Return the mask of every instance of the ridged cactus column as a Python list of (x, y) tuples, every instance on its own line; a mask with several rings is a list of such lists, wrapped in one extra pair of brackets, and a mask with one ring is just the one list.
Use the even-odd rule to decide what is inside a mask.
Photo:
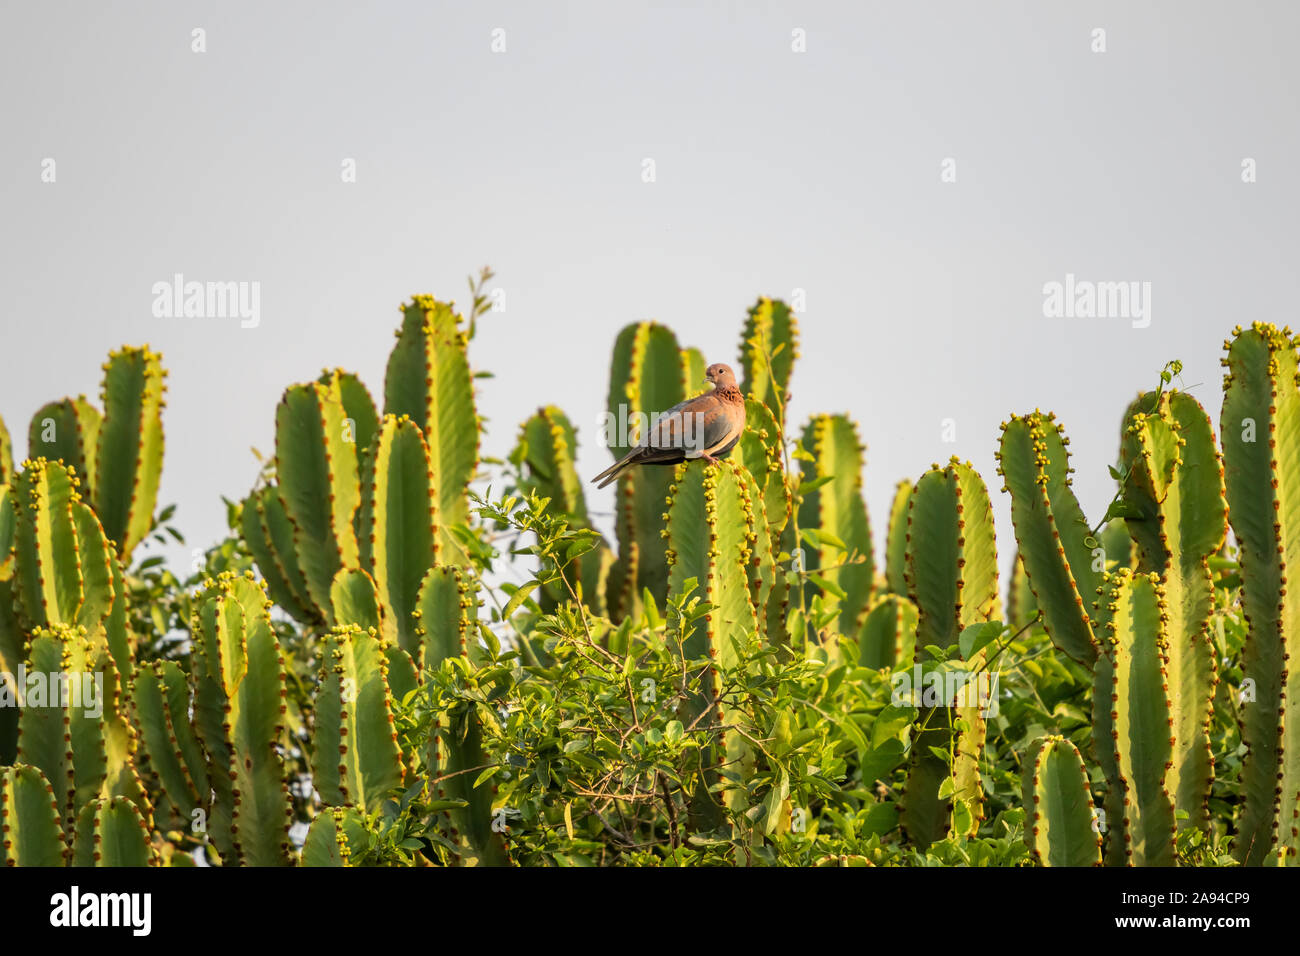
[(336, 384), (310, 383), (289, 387), (276, 411), (276, 465), (280, 496), (294, 531), (294, 548), (304, 576), (307, 592), (321, 617), (330, 621), (330, 586), (341, 567), (359, 567), (359, 551), (353, 517), (360, 500), (359, 464), (352, 428)]
[(799, 331), (796, 316), (783, 301), (761, 297), (749, 311), (743, 328), (740, 346), (740, 363), (743, 383), (742, 389), (746, 395), (767, 406), (779, 425), (784, 426), (783, 410), (794, 364), (799, 355)]
[(366, 457), (359, 524), (362, 566), (373, 578), (381, 602), (396, 631), (401, 647), (411, 653), (417, 644), (412, 613), (416, 608), (419, 590), (427, 570), (438, 561), (442, 545), (439, 533), (438, 492), (429, 450), (419, 427), (410, 418), (386, 415)]
[[(552, 405), (540, 409), (521, 426), (519, 439), (511, 458), (521, 469), (525, 488), (541, 497), (550, 499), (549, 510), (567, 515), (571, 529), (588, 529), (592, 527), (581, 480), (576, 471), (577, 438), (576, 431), (563, 411)], [(609, 613), (605, 598), (605, 585), (614, 557), (603, 537), (594, 549), (574, 558), (564, 570), (565, 579), (586, 605), (602, 616)], [(563, 583), (546, 587), (541, 597), (543, 610), (551, 610), (569, 598)]]
[(115, 543), (119, 556), (126, 560), (152, 527), (162, 464), (164, 443), (161, 415), (164, 403), (166, 373), (161, 366), (161, 356), (146, 347), (125, 347), (109, 355), (101, 395), (104, 413), (96, 435), (95, 474), (93, 485), (95, 510), (109, 539)]
[[(430, 800), (465, 800), (465, 806), (443, 811), (448, 839), (458, 847), (457, 862), (486, 866), (509, 865), (510, 858), (503, 836), (494, 827), (496, 785), (486, 782), (476, 787), (477, 771), (487, 763), (482, 747), (482, 727), (475, 702), (465, 701), (438, 716), (431, 736), (428, 762), (430, 777), (426, 784)], [(429, 570), (420, 591), (417, 612), (417, 630), (420, 640), (420, 653), (416, 663), (426, 671), (439, 669), (448, 658), (470, 658), (478, 638), (478, 583), (466, 569), (440, 565)]]
[(74, 469), (86, 493), (93, 500), (97, 439), (102, 417), (97, 409), (87, 401), (84, 395), (75, 399), (67, 398), (46, 404), (35, 413), (30, 423), (28, 441), (29, 459), (43, 458), (53, 462), (59, 460)]
[[(971, 465), (954, 459), (946, 467), (934, 466), (917, 481), (909, 501), (906, 561), (908, 590), (918, 610), (915, 640), (916, 674), (931, 657), (928, 645), (946, 650), (957, 646), (964, 627), (999, 618), (998, 570), (992, 511), (985, 485)], [(927, 701), (927, 686), (910, 688), (921, 706), (919, 721), (925, 730), (914, 735), (902, 821), (910, 837), (923, 846), (942, 838), (956, 820), (954, 801), (961, 801), (971, 814), (962, 831), (973, 835), (983, 814), (979, 766), (986, 731), (985, 702), (977, 672), (985, 661), (982, 651), (967, 663), (971, 671), (952, 695), (945, 682), (943, 706), (935, 707)], [(941, 783), (951, 777), (953, 798), (940, 797)], [(932, 747), (950, 753), (951, 760), (939, 760)]]
[[(196, 600), (192, 628), (195, 650), (193, 658), (194, 719), (207, 761), (207, 775), (213, 790), (207, 825), (214, 844), (223, 857), (237, 856), (244, 865), (263, 866), (286, 865), (292, 861), (288, 833), (293, 811), (284, 763), (276, 748), (284, 729), (286, 678), (284, 660), (268, 616), (269, 602), (257, 581), (225, 572), (207, 585)], [(171, 714), (173, 725), (179, 715)]]
[(370, 813), (403, 785), (403, 767), (392, 713), (392, 697), (388, 682), (388, 663), (382, 644), (376, 636), (354, 625), (333, 628), (321, 644), (322, 667), (315, 707), (316, 718), (312, 770), (313, 783), (327, 805), (337, 807), (353, 805)]
[(21, 764), (0, 769), (0, 841), (0, 864), (8, 866), (55, 867), (65, 865), (68, 851), (64, 841), (59, 803), (53, 789), (42, 772), (36, 767)]
[(1244, 680), (1237, 694), (1241, 703), (1243, 741), (1248, 748), (1241, 773), (1245, 802), (1234, 852), (1244, 864), (1261, 864), (1280, 851), (1294, 859), (1300, 839), (1290, 817), (1300, 788), (1300, 718), (1295, 714), (1300, 695), (1300, 668), (1288, 662), (1300, 659), (1300, 587), (1287, 585), (1300, 567), (1300, 394), (1296, 343), (1289, 330), (1257, 322), (1247, 329), (1238, 328), (1226, 346), (1224, 394), (1220, 425), (1230, 522), (1240, 550), (1244, 613), (1249, 626), (1243, 661)]
[(450, 529), (469, 520), (468, 488), (478, 466), (480, 422), (475, 407), (473, 379), (467, 356), (468, 335), (451, 303), (442, 303), (430, 296), (419, 295), (402, 307), (403, 321), (386, 368), (384, 410), (387, 415), (407, 416), (418, 426), (429, 452), (437, 498), (434, 506), (438, 516), (440, 561), (467, 565), (464, 549)]
[(0, 418), (0, 485), (10, 483), (14, 473), (13, 462), (12, 439), (2, 418)]
[(1124, 521), (1137, 546), (1138, 570), (1160, 575), (1169, 620), (1162, 623), (1168, 636), (1165, 652), (1174, 729), (1174, 752), (1168, 787), (1175, 796), (1176, 809), (1187, 812), (1189, 825), (1203, 827), (1209, 824), (1208, 802), (1213, 771), (1210, 735), (1213, 699), (1217, 682), (1214, 646), (1208, 629), (1214, 607), (1214, 587), (1208, 561), (1223, 545), (1227, 528), (1227, 503), (1224, 497), (1223, 468), (1209, 419), (1194, 398), (1179, 391), (1143, 395), (1130, 407), (1121, 445), (1126, 477), (1124, 499), (1135, 512)]
[[(750, 592), (750, 563), (756, 538), (754, 513), (745, 488), (753, 484), (743, 467), (725, 460), (719, 464), (691, 463), (678, 466), (671, 492), (668, 516), (668, 549), (670, 598), (684, 594), (687, 580), (695, 579), (696, 589), (691, 596), (714, 607), (691, 624), (682, 649), (687, 660), (707, 658), (716, 663), (707, 673), (701, 693), (687, 705), (687, 723), (709, 707), (715, 708), (710, 718), (721, 730), (721, 742), (713, 759), (719, 764), (726, 763), (738, 774), (753, 758), (742, 736), (726, 729), (735, 719), (726, 705), (711, 703), (723, 688), (717, 667), (735, 668), (737, 661), (733, 642), (745, 643), (759, 628)], [(692, 799), (692, 816), (703, 826), (716, 826), (723, 817), (715, 795), (701, 789)], [(720, 798), (726, 806), (741, 810), (744, 788), (730, 788)]]
[(839, 632), (853, 634), (871, 595), (874, 577), (874, 561), (870, 526), (862, 494), (862, 473), (865, 449), (859, 438), (857, 426), (845, 415), (817, 415), (804, 429), (802, 445), (811, 458), (802, 461), (804, 485), (813, 487), (803, 497), (799, 507), (799, 528), (817, 533), (820, 547), (807, 551), (805, 565), (808, 570), (829, 581), (845, 595), (841, 598), (830, 589), (822, 589), (824, 605), (839, 609)]
[(1106, 803), (1108, 834), (1107, 860), (1112, 863), (1145, 866), (1171, 866), (1174, 861), (1175, 805), (1170, 786), (1174, 764), (1175, 725), (1168, 668), (1170, 638), (1166, 628), (1170, 616), (1159, 574), (1136, 573), (1125, 567), (1108, 576), (1096, 612), (1101, 651), (1095, 665), (1093, 744), (1108, 784)]
[[(643, 322), (625, 327), (618, 336), (612, 360), (607, 408), (609, 452), (620, 459), (655, 421), (653, 417), (685, 399), (693, 383), (685, 381), (690, 364), (671, 329), (654, 322)], [(665, 501), (672, 478), (671, 467), (646, 467), (626, 470), (615, 485), (616, 532), (620, 551), (608, 577), (607, 602), (611, 614), (616, 620), (634, 613), (646, 588), (658, 602), (667, 592), (668, 571), (660, 535), (664, 528)]]
[(40, 460), (26, 462), (12, 489), (15, 605), (19, 620), (28, 630), (43, 625), (80, 625), (92, 631), (97, 629), (109, 613), (114, 601), (113, 566), (115, 555), (94, 511), (82, 501), (76, 476), (63, 463)]
[(1089, 781), (1081, 755), (1074, 745), (1059, 735), (1039, 738), (1024, 763), (1023, 780), (1023, 801), (1026, 812), (1025, 841), (1035, 861), (1044, 866), (1100, 866), (1102, 862), (1100, 828), (1089, 789)]
[(1012, 517), (1019, 553), (1031, 590), (1043, 615), (1043, 624), (1055, 645), (1077, 661), (1090, 664), (1097, 654), (1090, 613), (1105, 571), (1104, 551), (1090, 539), (1090, 530), (1071, 486), (1067, 441), (1053, 414), (1036, 411), (1004, 423), (997, 457), (1005, 488), (1012, 496)]

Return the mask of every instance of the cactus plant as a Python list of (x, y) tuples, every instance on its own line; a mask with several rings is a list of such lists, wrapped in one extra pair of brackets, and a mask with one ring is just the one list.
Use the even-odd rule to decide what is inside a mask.
[(1031, 590), (1043, 614), (1043, 624), (1055, 645), (1077, 660), (1090, 665), (1096, 658), (1097, 650), (1089, 612), (1105, 571), (1104, 554), (1096, 543), (1071, 487), (1068, 441), (1052, 413), (1036, 412), (1002, 423), (997, 470), (1012, 498), (1012, 519), (1019, 551)]
[[(480, 718), (474, 701), (466, 701), (438, 717), (430, 737), (426, 786), (431, 800), (464, 801), (464, 807), (444, 809), (445, 836), (457, 849), (456, 858), (460, 862), (491, 866), (508, 864), (509, 854), (503, 838), (494, 827), (495, 784), (476, 785), (478, 775), (469, 771), (483, 765)], [(452, 566), (440, 566), (430, 569), (420, 590), (416, 615), (420, 649), (419, 663), (425, 671), (438, 669), (450, 658), (468, 659), (478, 632), (478, 584), (468, 571)]]
[[(606, 437), (614, 459), (622, 458), (654, 423), (653, 416), (683, 401), (694, 384), (686, 381), (690, 363), (684, 355), (672, 330), (649, 321), (626, 326), (617, 337), (612, 360), (607, 407)], [(668, 568), (664, 558), (660, 535), (664, 528), (664, 505), (673, 476), (670, 467), (628, 469), (617, 480), (615, 498), (618, 557), (607, 580), (607, 603), (612, 617), (626, 617), (637, 610), (642, 593), (647, 590), (659, 602), (667, 592)]]
[(1025, 841), (1035, 861), (1044, 866), (1100, 866), (1102, 862), (1100, 828), (1089, 789), (1089, 781), (1082, 757), (1075, 746), (1060, 735), (1050, 735), (1037, 739), (1024, 763), (1023, 784), (1023, 805), (1030, 815), (1025, 830)]
[(305, 839), (301, 854), (301, 865), (315, 867), (340, 867), (353, 865), (353, 846), (364, 845), (364, 827), (358, 811), (353, 807), (324, 808), (312, 822)]
[[(592, 527), (582, 486), (575, 467), (577, 448), (576, 431), (565, 414), (553, 405), (540, 409), (521, 426), (519, 438), (511, 459), (522, 471), (522, 484), (525, 489), (550, 500), (554, 507), (569, 516), (571, 529), (588, 529)], [(592, 550), (577, 556), (563, 571), (569, 588), (600, 616), (608, 615), (608, 608), (605, 599), (605, 586), (614, 555), (602, 537)], [(569, 597), (563, 585), (549, 585), (543, 591), (542, 606), (545, 611), (553, 609)]]
[(1215, 591), (1208, 561), (1223, 545), (1227, 528), (1227, 503), (1224, 497), (1223, 468), (1208, 417), (1195, 399), (1183, 392), (1167, 391), (1140, 396), (1127, 413), (1122, 448), (1126, 479), (1122, 495), (1132, 511), (1123, 523), (1136, 545), (1138, 571), (1159, 573), (1170, 620), (1162, 622), (1168, 638), (1165, 650), (1173, 722), (1174, 752), (1168, 785), (1175, 797), (1175, 808), (1186, 813), (1189, 824), (1200, 827), (1208, 826), (1208, 802), (1213, 771), (1210, 731), (1217, 678), (1214, 649), (1209, 630)]
[(396, 628), (400, 645), (410, 652), (416, 645), (412, 615), (424, 575), (438, 560), (440, 553), (438, 491), (428, 448), (419, 427), (409, 417), (385, 416), (366, 457), (359, 522), (362, 567), (372, 576), (385, 612)]
[[(749, 567), (756, 539), (752, 476), (738, 463), (727, 461), (716, 463), (683, 463), (677, 467), (671, 488), (667, 528), (670, 598), (686, 597), (688, 582), (695, 581), (693, 596), (714, 608), (691, 624), (683, 639), (682, 653), (689, 661), (707, 658), (721, 665), (735, 665), (737, 643), (745, 642), (758, 632), (758, 615), (749, 593)], [(715, 760), (732, 766), (753, 763), (747, 742), (738, 734), (725, 729), (735, 720), (728, 706), (717, 700), (722, 690), (716, 667), (710, 668), (700, 693), (688, 701), (685, 723), (713, 708), (707, 719), (723, 729)], [(693, 796), (692, 815), (704, 825), (717, 825), (720, 810), (712, 793), (702, 789)], [(721, 795), (722, 804), (734, 809), (742, 805), (745, 790), (731, 787)]]
[(749, 311), (742, 333), (740, 362), (743, 380), (742, 389), (747, 396), (767, 406), (780, 428), (784, 429), (784, 408), (794, 363), (798, 357), (799, 333), (797, 320), (791, 309), (782, 301), (761, 297)]
[(2, 417), (0, 420), (0, 485), (8, 484), (14, 475), (13, 463), (12, 440)]
[(913, 486), (910, 481), (904, 480), (897, 484), (890, 509), (887, 531), (885, 573), (886, 583), (890, 592), (900, 595), (907, 595), (906, 572), (907, 525), (908, 507)]
[[(971, 465), (953, 458), (947, 466), (935, 465), (917, 481), (909, 499), (906, 560), (908, 592), (918, 611), (914, 656), (918, 665), (933, 658), (929, 647), (944, 652), (957, 646), (964, 627), (1000, 618), (997, 559), (991, 506), (984, 483)], [(973, 833), (983, 815), (979, 763), (987, 726), (976, 677), (965, 678), (956, 695), (939, 707), (921, 706), (919, 719), (924, 729), (914, 737), (902, 822), (912, 839), (924, 845), (942, 837), (956, 817), (957, 800), (971, 813), (966, 832)], [(939, 795), (945, 779), (951, 779), (952, 800)], [(984, 660), (982, 651), (966, 663), (978, 671)], [(932, 748), (951, 753), (951, 761), (939, 759)]]
[(15, 598), (19, 621), (28, 629), (51, 624), (79, 624), (89, 629), (97, 628), (109, 612), (114, 598), (112, 549), (94, 512), (82, 501), (76, 476), (63, 463), (42, 460), (26, 461), (12, 491)]
[(380, 802), (403, 784), (403, 767), (394, 724), (392, 698), (387, 679), (388, 665), (383, 646), (373, 631), (364, 631), (356, 625), (335, 627), (322, 642), (320, 653), (322, 668), (316, 700), (316, 731), (313, 741), (313, 782), (326, 804), (337, 807), (350, 805), (373, 812)]
[(352, 518), (360, 500), (359, 466), (355, 443), (349, 440), (353, 432), (336, 382), (300, 384), (287, 389), (276, 411), (276, 468), (282, 502), (294, 529), (294, 544), (312, 602), (323, 619), (330, 620), (330, 586), (341, 567), (359, 567), (359, 548)]
[(102, 418), (98, 410), (82, 395), (75, 399), (67, 398), (48, 403), (35, 413), (29, 426), (28, 457), (34, 459), (42, 458), (52, 461), (62, 460), (80, 478), (86, 494), (93, 500), (97, 438)]
[(61, 813), (56, 795), (43, 773), (36, 767), (18, 764), (11, 767), (0, 767), (0, 845), (0, 862), (7, 866), (61, 866), (65, 864), (67, 852), (60, 823)]
[(1173, 864), (1176, 806), (1169, 786), (1174, 766), (1176, 731), (1167, 665), (1170, 645), (1168, 604), (1159, 574), (1137, 573), (1124, 567), (1105, 577), (1103, 595), (1095, 607), (1102, 640), (1095, 671), (1093, 744), (1108, 784), (1106, 807), (1109, 832), (1108, 860), (1114, 863), (1161, 866)]
[(284, 865), (290, 862), (288, 831), (292, 813), (285, 766), (277, 748), (284, 727), (285, 662), (267, 614), (270, 604), (256, 580), (227, 572), (208, 582), (196, 599), (192, 631), (197, 647), (193, 658), (194, 720), (205, 753), (212, 794), (207, 827), (216, 848), (224, 858), (237, 858), (248, 866)]
[(103, 797), (86, 804), (78, 816), (72, 861), (72, 865), (78, 867), (142, 867), (156, 865), (157, 860), (150, 844), (148, 827), (138, 808), (130, 801), (122, 797)]
[(164, 404), (166, 370), (161, 367), (161, 356), (146, 347), (125, 347), (109, 355), (101, 395), (104, 412), (96, 437), (95, 466), (93, 485), (95, 510), (109, 539), (116, 545), (118, 555), (125, 560), (152, 529), (163, 456), (164, 440), (161, 415)]
[(1300, 696), (1300, 669), (1288, 665), (1300, 652), (1300, 589), (1287, 587), (1290, 569), (1300, 565), (1300, 539), (1295, 532), (1300, 491), (1295, 463), (1300, 453), (1300, 394), (1296, 345), (1290, 330), (1256, 322), (1248, 329), (1237, 328), (1226, 348), (1223, 404), (1220, 424), (1229, 519), (1240, 550), (1243, 611), (1249, 626), (1243, 661), (1242, 736), (1248, 750), (1241, 773), (1245, 803), (1234, 851), (1241, 862), (1259, 865), (1279, 851), (1294, 859), (1300, 837), (1288, 823), (1289, 801), (1300, 788), (1300, 722), (1287, 718)]
[(808, 570), (829, 581), (845, 595), (841, 598), (830, 589), (822, 589), (825, 606), (839, 608), (839, 629), (841, 633), (855, 633), (860, 615), (870, 598), (874, 577), (874, 561), (870, 525), (862, 495), (863, 446), (860, 441), (856, 424), (845, 415), (817, 415), (809, 422), (803, 433), (802, 446), (809, 456), (802, 461), (805, 493), (799, 506), (799, 528), (815, 532), (816, 549), (807, 555), (805, 565)]
[(403, 321), (387, 366), (384, 390), (384, 414), (409, 417), (418, 427), (428, 449), (437, 497), (434, 506), (439, 522), (439, 548), (444, 563), (463, 563), (463, 548), (450, 529), (456, 524), (468, 522), (469, 506), (467, 490), (478, 466), (479, 422), (475, 407), (472, 375), (467, 356), (468, 335), (451, 303), (443, 303), (421, 294), (402, 307)]
[(866, 612), (858, 633), (859, 661), (862, 666), (878, 669), (884, 668), (893, 669), (905, 663), (911, 664), (915, 653), (918, 614), (916, 605), (900, 594), (887, 593), (875, 596)]

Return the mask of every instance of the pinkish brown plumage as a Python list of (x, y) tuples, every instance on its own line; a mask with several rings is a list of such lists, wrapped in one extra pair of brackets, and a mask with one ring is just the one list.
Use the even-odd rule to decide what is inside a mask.
[(634, 465), (652, 464), (667, 465), (697, 458), (713, 461), (728, 454), (742, 435), (745, 425), (745, 401), (729, 365), (718, 363), (708, 367), (705, 380), (714, 386), (711, 391), (678, 404), (662, 413), (638, 444), (626, 456), (591, 480), (601, 488), (613, 482), (623, 470)]

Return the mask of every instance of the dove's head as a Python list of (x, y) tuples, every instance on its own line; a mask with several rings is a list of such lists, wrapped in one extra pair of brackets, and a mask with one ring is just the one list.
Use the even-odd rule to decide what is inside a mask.
[(718, 363), (709, 366), (706, 370), (706, 381), (712, 384), (715, 389), (736, 386), (736, 382), (733, 371), (729, 365), (722, 363)]

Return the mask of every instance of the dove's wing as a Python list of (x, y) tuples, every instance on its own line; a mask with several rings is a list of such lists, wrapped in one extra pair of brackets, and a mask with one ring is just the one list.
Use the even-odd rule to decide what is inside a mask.
[(653, 420), (647, 436), (641, 444), (647, 448), (680, 450), (688, 459), (707, 453), (713, 455), (730, 449), (739, 438), (744, 429), (745, 415), (743, 400), (739, 403), (724, 401), (714, 391), (675, 405)]

